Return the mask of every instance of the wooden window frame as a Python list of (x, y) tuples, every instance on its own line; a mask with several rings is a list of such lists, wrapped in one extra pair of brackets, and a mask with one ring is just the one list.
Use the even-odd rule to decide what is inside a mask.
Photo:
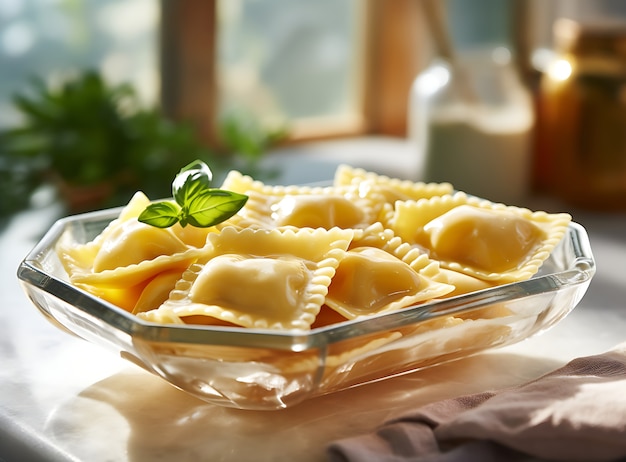
[[(290, 142), (300, 142), (330, 138), (373, 135), (403, 137), (407, 135), (408, 100), (412, 83), (419, 70), (422, 30), (420, 8), (417, 0), (364, 0), (364, 17), (360, 19), (362, 30), (359, 40), (361, 46), (359, 64), (363, 77), (359, 90), (360, 110), (354, 117), (342, 118), (333, 117), (311, 120), (296, 120), (290, 127)], [(160, 60), (161, 90), (161, 101), (164, 112), (176, 119), (191, 121), (204, 141), (212, 145), (218, 143), (216, 126), (217, 92), (216, 63), (216, 42), (217, 0), (186, 0), (174, 2), (161, 0)]]

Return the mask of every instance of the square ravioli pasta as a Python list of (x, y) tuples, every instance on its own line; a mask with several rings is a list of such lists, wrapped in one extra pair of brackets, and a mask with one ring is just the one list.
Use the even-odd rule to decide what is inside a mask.
[(76, 244), (70, 234), (63, 235), (56, 246), (56, 252), (68, 275), (70, 282), (92, 294), (132, 312), (140, 310), (137, 305), (141, 299), (141, 306), (163, 300), (167, 295), (162, 284), (180, 276), (184, 270), (202, 254), (207, 235), (218, 231), (215, 227), (201, 229), (192, 227), (182, 228), (179, 224), (166, 229), (153, 227), (138, 221), (139, 214), (151, 201), (142, 193), (138, 192), (131, 199), (118, 216), (94, 239), (84, 244)]
[(551, 214), (497, 204), (453, 191), (452, 184), (403, 181), (340, 164), (330, 187), (270, 186), (234, 170), (229, 173), (220, 188), (248, 195), (248, 201), (238, 213), (220, 224), (206, 228), (176, 225), (163, 229), (150, 226), (137, 220), (142, 210), (152, 203), (139, 191), (117, 217), (96, 238), (85, 244), (74, 244), (72, 235), (60, 240), (56, 250), (73, 284), (150, 322), (165, 324), (193, 324), (281, 330), (306, 330), (379, 315), (529, 278), (533, 275), (563, 237), (572, 218), (567, 214)]
[(440, 262), (442, 268), (481, 280), (500, 284), (528, 279), (534, 275), (564, 235), (572, 217), (565, 213), (552, 214), (541, 211), (536, 212), (523, 208), (499, 204), (469, 196), (462, 191), (454, 194), (416, 201), (404, 201), (396, 203), (395, 210), (388, 215), (386, 223), (403, 240), (426, 250), (431, 258)]
[(325, 304), (347, 319), (355, 319), (389, 312), (430, 301), (443, 296), (454, 290), (454, 286), (437, 281), (439, 274), (439, 265), (422, 252), (404, 242), (389, 229), (385, 229), (381, 223), (377, 223), (364, 230), (356, 231), (350, 246), (341, 260), (331, 283)]
[(214, 324), (224, 322), (236, 326), (275, 329), (310, 329), (323, 308), (331, 309), (340, 315), (336, 322), (381, 314), (430, 301), (453, 290), (453, 286), (435, 280), (439, 270), (438, 264), (416, 249), (407, 245), (378, 223), (364, 230), (274, 228), (270, 229), (228, 227), (209, 237), (210, 251), (185, 272), (166, 302), (157, 309), (138, 314), (145, 320), (162, 323), (187, 323)]
[(235, 171), (230, 171), (223, 183), (222, 188), (248, 195), (248, 201), (239, 214), (237, 225), (243, 227), (256, 227), (273, 228), (277, 227), (320, 228), (330, 229), (334, 227), (345, 229), (362, 229), (376, 222), (384, 203), (384, 197), (378, 189), (365, 188), (357, 184), (341, 186), (314, 187), (302, 186), (271, 186)]
[(324, 302), (331, 280), (353, 237), (353, 231), (336, 228), (329, 229), (261, 229), (226, 227), (220, 233), (209, 236), (209, 250), (203, 258), (189, 267), (168, 298), (159, 308), (138, 314), (142, 319), (162, 323), (184, 323), (187, 317), (206, 317), (206, 323), (210, 324), (216, 320), (238, 326), (268, 329), (309, 329)]
[(402, 180), (397, 178), (393, 178), (360, 168), (355, 168), (346, 164), (342, 164), (337, 167), (334, 175), (333, 184), (337, 186), (361, 185), (360, 186), (368, 185), (377, 190), (383, 196), (385, 203), (393, 207), (397, 201), (416, 200), (446, 195), (453, 193), (453, 188), (452, 184), (446, 182), (440, 183), (434, 183), (416, 182), (409, 180)]

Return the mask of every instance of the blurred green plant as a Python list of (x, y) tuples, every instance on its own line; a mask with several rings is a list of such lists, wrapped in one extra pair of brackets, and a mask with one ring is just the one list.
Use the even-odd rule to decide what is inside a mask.
[(263, 126), (252, 116), (246, 112), (233, 110), (225, 114), (219, 122), (219, 135), (222, 142), (228, 152), (234, 153), (243, 165), (239, 168), (255, 178), (270, 177), (277, 174), (277, 172), (266, 171), (259, 167), (260, 161), (269, 148), (285, 139), (288, 135), (288, 130), (284, 125), (269, 129)]
[(0, 213), (11, 213), (25, 206), (30, 195), (43, 184), (53, 184), (72, 212), (122, 205), (139, 189), (152, 198), (161, 198), (170, 196), (171, 179), (183, 166), (199, 158), (208, 164), (217, 178), (233, 167), (249, 174), (259, 174), (258, 161), (266, 150), (286, 136), (286, 130), (264, 130), (244, 117), (228, 117), (221, 121), (219, 131), (223, 146), (219, 150), (211, 149), (203, 144), (189, 124), (168, 119), (159, 110), (142, 108), (133, 88), (127, 84), (109, 85), (98, 72), (88, 70), (52, 89), (41, 79), (33, 79), (30, 91), (13, 95), (13, 103), (22, 118), (21, 124), (0, 133), (0, 175), (3, 198)]
[(39, 181), (35, 172), (30, 163), (18, 158), (14, 158), (3, 150), (3, 146), (0, 143), (0, 218), (8, 216), (29, 206), (32, 193), (39, 185)]

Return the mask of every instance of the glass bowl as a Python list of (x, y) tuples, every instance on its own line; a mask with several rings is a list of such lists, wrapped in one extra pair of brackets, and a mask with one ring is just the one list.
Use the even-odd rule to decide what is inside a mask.
[(55, 244), (63, 235), (79, 243), (91, 241), (121, 210), (111, 209), (59, 219), (19, 265), (18, 277), (27, 295), (36, 307), (55, 325), (86, 340), (105, 347), (162, 378), (179, 388), (211, 403), (245, 409), (280, 409), (292, 406), (309, 398), (428, 367), (475, 354), (487, 349), (509, 345), (546, 330), (564, 318), (578, 303), (586, 291), (596, 269), (587, 233), (581, 225), (572, 222), (562, 240), (532, 279), (483, 290), (363, 320), (348, 321), (307, 331), (285, 332), (233, 327), (155, 324), (143, 321), (126, 311), (71, 285), (55, 251)]

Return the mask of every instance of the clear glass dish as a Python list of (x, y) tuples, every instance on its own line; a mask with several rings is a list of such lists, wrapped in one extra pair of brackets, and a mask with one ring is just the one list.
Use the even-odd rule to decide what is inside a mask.
[(72, 285), (54, 250), (56, 242), (65, 234), (78, 243), (90, 242), (120, 212), (118, 208), (64, 218), (57, 221), (19, 266), (18, 276), (27, 295), (41, 313), (57, 326), (84, 339), (109, 349), (161, 377), (175, 386), (209, 402), (244, 409), (279, 409), (289, 407), (309, 398), (428, 367), (478, 353), (487, 349), (509, 345), (546, 330), (570, 313), (584, 295), (595, 272), (595, 265), (587, 233), (580, 224), (571, 223), (565, 236), (534, 278), (419, 306), (364, 320), (350, 321), (304, 332), (285, 332), (231, 327), (151, 324)]

